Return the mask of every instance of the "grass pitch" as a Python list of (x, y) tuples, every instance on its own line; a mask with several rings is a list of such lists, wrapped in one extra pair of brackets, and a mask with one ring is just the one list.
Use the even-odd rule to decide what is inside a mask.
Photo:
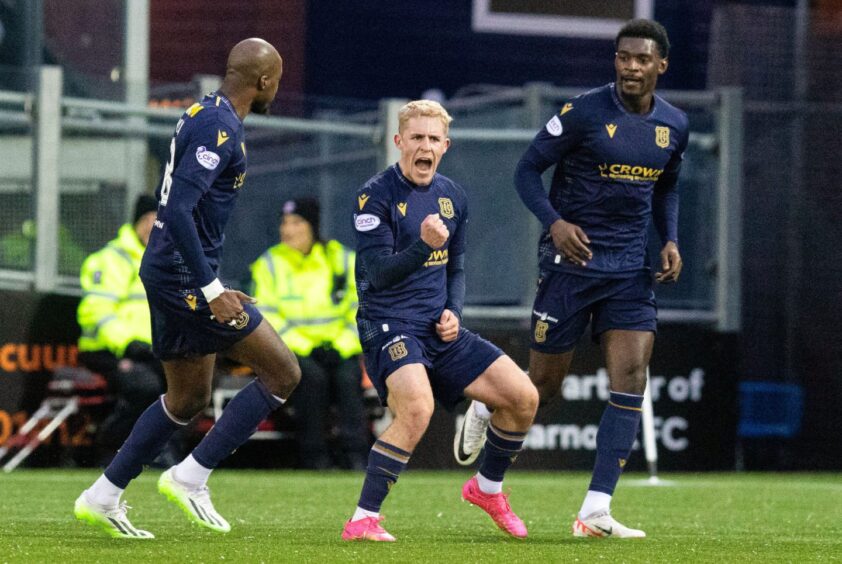
[(395, 543), (348, 543), (340, 540), (341, 527), (353, 512), (363, 477), (363, 473), (220, 470), (214, 473), (210, 483), (216, 508), (231, 522), (233, 530), (225, 535), (198, 529), (175, 507), (155, 491), (159, 470), (148, 470), (130, 486), (124, 497), (133, 508), (129, 515), (135, 526), (152, 531), (158, 538), (148, 541), (111, 539), (99, 531), (77, 522), (72, 515), (74, 500), (99, 474), (91, 470), (21, 470), (0, 477), (0, 562), (98, 562), (123, 564), (130, 562), (346, 562), (480, 563), (497, 562), (793, 562), (842, 560), (842, 476), (829, 474), (669, 474), (661, 477), (672, 485), (647, 486), (642, 475), (624, 475), (613, 502), (613, 514), (626, 525), (643, 528), (649, 537), (642, 540), (573, 539), (569, 529), (588, 482), (586, 474), (512, 472), (505, 485), (512, 489), (511, 504), (529, 527), (529, 539), (519, 541), (505, 537), (481, 510), (461, 502), (460, 488), (471, 472), (406, 471), (384, 504), (385, 526), (399, 541)]

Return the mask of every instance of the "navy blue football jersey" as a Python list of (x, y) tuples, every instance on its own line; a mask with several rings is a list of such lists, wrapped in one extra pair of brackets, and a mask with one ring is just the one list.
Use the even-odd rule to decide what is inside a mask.
[(159, 203), (158, 213), (142, 263), (141, 274), (144, 283), (154, 286), (177, 286), (183, 288), (201, 288), (217, 278), (225, 228), (245, 179), (247, 163), (243, 124), (229, 100), (219, 94), (212, 94), (187, 109), (177, 124), (170, 146), (170, 158), (165, 168), (162, 181), (156, 193)]
[[(372, 331), (382, 331), (384, 323), (392, 330), (407, 328), (417, 334), (432, 334), (448, 300), (447, 277), (447, 266), (449, 259), (463, 254), (465, 250), (465, 235), (468, 216), (466, 194), (460, 186), (445, 176), (436, 174), (429, 186), (416, 186), (403, 176), (397, 163), (371, 179), (357, 192), (354, 207), (354, 223), (357, 240), (356, 282), (359, 299), (359, 307), (357, 316), (361, 339), (365, 342)], [(420, 241), (420, 226), (427, 215), (438, 213), (450, 234), (443, 248), (432, 251), (422, 266), (397, 283), (387, 288), (376, 289), (369, 279), (365, 261), (358, 259), (367, 252), (388, 250), (390, 254), (399, 253)]]
[[(593, 257), (584, 268), (567, 262), (555, 248), (546, 223), (539, 247), (539, 259), (542, 268), (561, 270), (583, 275), (606, 277), (625, 276), (648, 268), (647, 247), (647, 229), (652, 213), (653, 192), (663, 193), (676, 190), (676, 181), (689, 137), (688, 119), (684, 113), (655, 94), (652, 110), (647, 114), (637, 114), (627, 111), (618, 97), (613, 83), (578, 96), (566, 103), (536, 136), (531, 145), (547, 159), (558, 164), (552, 177), (549, 199), (551, 205), (561, 218), (582, 228), (590, 240)], [(673, 225), (677, 219), (677, 192), (675, 197)]]

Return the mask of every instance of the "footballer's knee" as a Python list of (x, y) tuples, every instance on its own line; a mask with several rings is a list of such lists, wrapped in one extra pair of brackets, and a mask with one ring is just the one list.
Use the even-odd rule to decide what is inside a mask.
[(205, 409), (210, 403), (211, 391), (209, 389), (186, 395), (178, 395), (168, 392), (165, 397), (165, 405), (170, 414), (183, 421), (189, 421), (196, 415)]
[(411, 443), (416, 444), (423, 436), (428, 426), (432, 416), (434, 408), (434, 404), (421, 399), (410, 402), (403, 406), (401, 410), (395, 413), (395, 422), (402, 427), (406, 437)]
[(520, 428), (529, 427), (534, 419), (539, 403), (539, 393), (535, 386), (527, 380), (523, 382), (524, 383), (508, 393), (505, 398), (501, 398), (501, 402), (496, 406), (495, 411), (506, 412), (517, 425)]
[(539, 393), (536, 387), (532, 383), (528, 383), (522, 387), (522, 388), (518, 405), (519, 407), (520, 415), (531, 423), (537, 411), (540, 401)]
[(270, 391), (274, 395), (281, 397), (285, 399), (289, 397), (301, 381), (302, 373), (297, 359), (294, 355), (290, 354), (276, 369), (266, 374), (262, 374), (260, 378), (263, 383)]
[(617, 369), (616, 373), (610, 374), (611, 390), (615, 392), (640, 395), (644, 394), (646, 383), (646, 366), (639, 363), (630, 363)]
[(530, 371), (530, 377), (538, 396), (539, 405), (544, 406), (560, 392), (560, 379), (552, 375), (543, 374), (539, 371)]

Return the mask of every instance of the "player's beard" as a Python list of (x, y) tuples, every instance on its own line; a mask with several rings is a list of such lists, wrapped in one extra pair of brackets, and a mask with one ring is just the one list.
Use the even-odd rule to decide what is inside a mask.
[(250, 108), (250, 112), (253, 113), (263, 115), (269, 115), (271, 102), (263, 102), (253, 101)]

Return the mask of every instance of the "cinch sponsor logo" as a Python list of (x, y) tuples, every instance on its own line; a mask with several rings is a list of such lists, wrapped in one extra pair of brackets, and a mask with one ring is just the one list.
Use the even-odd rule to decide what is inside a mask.
[(219, 155), (209, 150), (204, 146), (199, 146), (196, 151), (196, 158), (199, 164), (204, 168), (210, 170), (215, 170), (220, 162)]
[(434, 250), (430, 255), (424, 265), (426, 267), (447, 264), (449, 259), (447, 248), (442, 250)]
[(617, 180), (627, 180), (643, 182), (657, 181), (664, 170), (636, 165), (620, 164), (610, 164), (604, 163), (599, 165), (599, 172), (601, 177)]
[(24, 372), (39, 372), (45, 370), (51, 371), (60, 366), (77, 366), (77, 345), (66, 345), (15, 343), (8, 343), (0, 346), (0, 370), (7, 373)]
[(358, 231), (365, 232), (370, 231), (376, 228), (380, 225), (380, 219), (376, 216), (369, 214), (362, 214), (358, 215), (355, 215), (354, 221), (356, 230)]

